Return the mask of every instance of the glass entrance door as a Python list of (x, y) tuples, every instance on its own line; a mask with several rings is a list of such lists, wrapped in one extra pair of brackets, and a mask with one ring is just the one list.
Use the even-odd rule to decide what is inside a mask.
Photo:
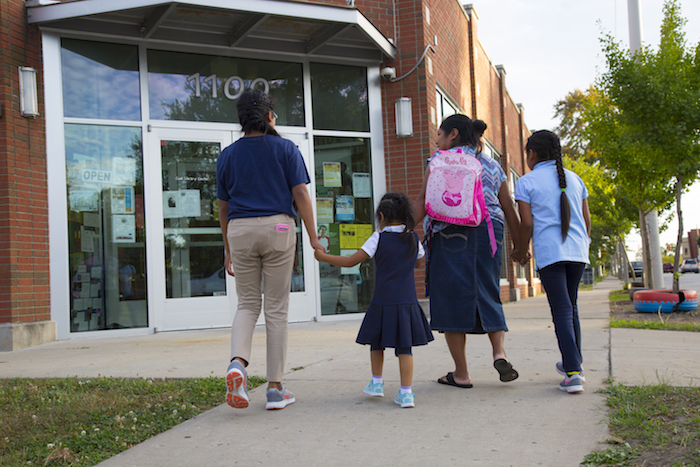
[(216, 162), (221, 150), (231, 142), (231, 132), (220, 131), (167, 129), (153, 129), (149, 134), (150, 142), (148, 160), (150, 202), (153, 226), (149, 234), (149, 243), (154, 246), (149, 257), (149, 271), (154, 284), (154, 322), (156, 328), (164, 330), (187, 329), (230, 326), (233, 317), (229, 305), (229, 294), (234, 292), (234, 286), (223, 270), (223, 241), (219, 225), (216, 191)]
[[(163, 330), (194, 329), (231, 326), (237, 300), (235, 293), (235, 278), (227, 275), (223, 267), (224, 245), (219, 223), (216, 184), (216, 162), (221, 150), (239, 136), (228, 131), (155, 129), (149, 135), (150, 145), (148, 170), (151, 174), (149, 190), (153, 229), (149, 231), (150, 253), (149, 260), (153, 281), (153, 307), (155, 328)], [(314, 285), (309, 283), (315, 275), (305, 273), (305, 258), (313, 259), (313, 252), (304, 251), (309, 240), (302, 243), (301, 221), (297, 221), (298, 240), (297, 253), (293, 274), (290, 304), (290, 321), (309, 321), (316, 317)], [(301, 138), (294, 138), (299, 147), (309, 147)]]

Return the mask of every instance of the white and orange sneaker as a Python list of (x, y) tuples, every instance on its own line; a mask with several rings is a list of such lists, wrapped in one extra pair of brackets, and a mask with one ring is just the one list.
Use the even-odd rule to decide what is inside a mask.
[(235, 360), (229, 365), (226, 376), (226, 384), (227, 390), (226, 397), (226, 401), (228, 405), (234, 408), (247, 408), (249, 404), (249, 398), (247, 394), (247, 374), (243, 365), (239, 361)]
[(275, 388), (267, 389), (266, 394), (267, 398), (266, 410), (282, 409), (286, 407), (286, 406), (295, 402), (294, 394), (287, 390), (283, 385), (281, 391)]

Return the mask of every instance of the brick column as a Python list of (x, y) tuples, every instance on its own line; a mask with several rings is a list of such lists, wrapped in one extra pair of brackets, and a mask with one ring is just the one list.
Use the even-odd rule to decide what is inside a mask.
[[(24, 2), (16, 0), (0, 0), (0, 174), (0, 351), (10, 351), (55, 340), (55, 324), (50, 320), (49, 251), (47, 181), (44, 110), (43, 105), (43, 73), (41, 53), (41, 35), (39, 29), (27, 24)], [(18, 66), (34, 67), (37, 72), (40, 117), (32, 119), (20, 116)]]

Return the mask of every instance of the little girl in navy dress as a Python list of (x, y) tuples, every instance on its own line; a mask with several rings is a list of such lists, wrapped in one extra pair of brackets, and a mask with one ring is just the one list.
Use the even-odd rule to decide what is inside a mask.
[(403, 193), (387, 193), (380, 202), (376, 214), (379, 227), (357, 252), (348, 257), (331, 255), (319, 250), (315, 250), (316, 259), (341, 267), (352, 267), (374, 256), (376, 268), (374, 293), (357, 337), (356, 342), (370, 345), (372, 380), (364, 389), (365, 394), (383, 397), (384, 382), (382, 376), (385, 347), (394, 348), (399, 361), (401, 386), (394, 402), (404, 408), (415, 406), (415, 396), (411, 390), (413, 368), (412, 347), (426, 344), (434, 339), (424, 313), (418, 302), (415, 289), (414, 270), (417, 260), (425, 255), (417, 235), (413, 230), (415, 222), (412, 213), (411, 203)]

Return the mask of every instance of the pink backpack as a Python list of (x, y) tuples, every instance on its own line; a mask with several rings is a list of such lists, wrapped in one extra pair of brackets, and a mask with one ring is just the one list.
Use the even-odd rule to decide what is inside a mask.
[(460, 148), (454, 152), (448, 151), (437, 151), (433, 156), (429, 164), (430, 171), (427, 182), (425, 195), (426, 211), (431, 218), (456, 225), (473, 226), (478, 226), (486, 219), (493, 257), (497, 251), (497, 247), (491, 218), (484, 197), (481, 177), (482, 165), (474, 156), (474, 149), (470, 148), (467, 154)]

